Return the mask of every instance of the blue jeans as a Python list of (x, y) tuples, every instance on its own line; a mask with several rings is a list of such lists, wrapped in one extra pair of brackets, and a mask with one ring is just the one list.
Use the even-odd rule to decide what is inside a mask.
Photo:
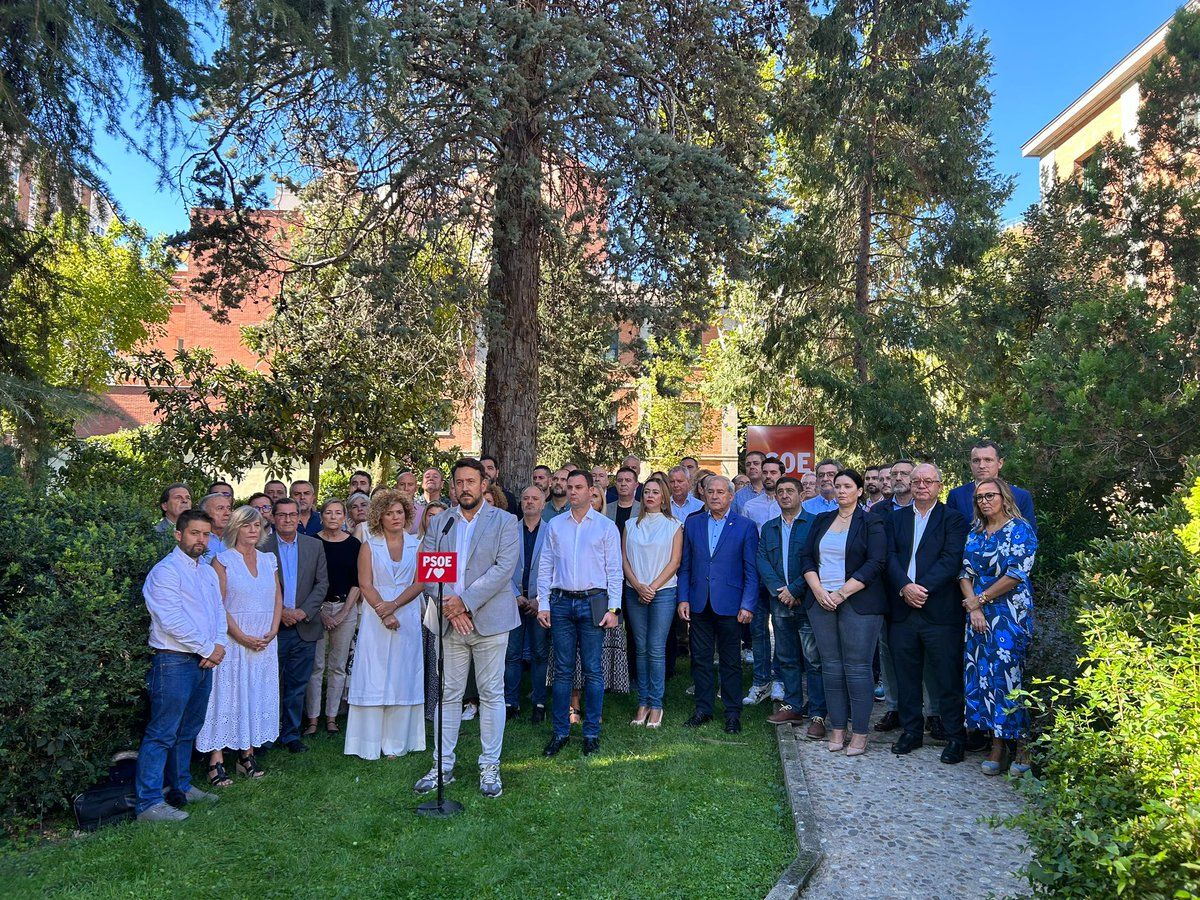
[(300, 725), (307, 686), (314, 668), (316, 642), (310, 642), (301, 638), (294, 627), (281, 627), (276, 640), (279, 663), (279, 678), (281, 697), (281, 726), (278, 744), (285, 746), (289, 743), (300, 739)]
[(823, 681), (829, 712), (828, 725), (834, 729), (845, 729), (848, 719), (855, 734), (867, 734), (873, 703), (872, 655), (883, 623), (882, 614), (858, 614), (848, 601), (831, 613), (814, 602), (806, 609), (817, 642), (821, 660)]
[(138, 755), (136, 775), (136, 809), (138, 813), (164, 801), (164, 783), (174, 796), (185, 794), (191, 788), (190, 763), (194, 740), (204, 723), (212, 682), (212, 670), (199, 668), (200, 658), (194, 654), (158, 652), (153, 657), (146, 681), (150, 702), (150, 714)]
[[(798, 712), (811, 717), (826, 717), (827, 710), (821, 670), (821, 660), (808, 616), (803, 608), (786, 606), (777, 600), (772, 600), (772, 616), (775, 638), (775, 647), (784, 686), (785, 702)], [(802, 687), (807, 674), (807, 706), (804, 700)]]
[(522, 614), (520, 625), (510, 632), (505, 661), (505, 704), (510, 707), (520, 707), (519, 694), (523, 671), (522, 660), (527, 639), (530, 647), (532, 688), (531, 697), (534, 706), (544, 706), (546, 698), (546, 677), (549, 637), (547, 630), (537, 623), (536, 614)]
[(583, 698), (584, 708), (583, 737), (588, 738), (599, 738), (604, 690), (602, 668), (603, 630), (594, 624), (590, 600), (586, 598), (572, 599), (561, 596), (558, 591), (552, 591), (550, 599), (551, 623), (551, 636), (555, 665), (552, 720), (555, 737), (567, 737), (570, 731), (569, 710), (576, 656), (580, 658), (583, 678)]
[(661, 710), (665, 688), (666, 650), (667, 638), (676, 609), (676, 587), (658, 589), (650, 605), (643, 603), (637, 593), (632, 588), (626, 587), (624, 597), (624, 609), (634, 636), (636, 652), (636, 666), (639, 706)]

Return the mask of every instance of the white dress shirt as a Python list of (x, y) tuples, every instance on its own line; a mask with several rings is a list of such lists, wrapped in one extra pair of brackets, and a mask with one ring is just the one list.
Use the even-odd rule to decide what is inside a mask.
[(572, 509), (544, 523), (547, 533), (540, 558), (537, 582), (539, 611), (548, 611), (550, 607), (550, 592), (554, 589), (576, 592), (598, 589), (607, 590), (609, 609), (621, 609), (623, 575), (620, 536), (615, 523), (589, 506), (582, 521), (578, 521)]
[(774, 497), (764, 492), (745, 502), (741, 514), (755, 523), (760, 534), (766, 522), (782, 515), (779, 504)]
[(465, 581), (465, 574), (467, 558), (470, 548), (474, 530), (480, 514), (484, 508), (484, 503), (479, 503), (476, 508), (474, 516), (469, 520), (462, 516), (461, 507), (457, 507), (459, 514), (459, 520), (452, 533), (455, 538), (455, 547), (457, 554), (457, 577), (452, 589), (453, 594), (461, 598), (466, 588)]
[(177, 547), (152, 568), (144, 584), (143, 595), (151, 617), (149, 644), (152, 648), (196, 654), (205, 659), (212, 654), (217, 644), (228, 646), (226, 613), (221, 600), (219, 584), (215, 570), (209, 565), (193, 559)]
[(910, 581), (916, 582), (916, 555), (933, 510), (937, 505), (936, 501), (924, 515), (913, 503), (914, 521), (914, 527), (912, 547), (907, 570), (907, 575)]

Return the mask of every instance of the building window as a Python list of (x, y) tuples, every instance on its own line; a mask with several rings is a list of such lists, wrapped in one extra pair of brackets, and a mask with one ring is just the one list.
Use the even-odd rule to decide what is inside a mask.
[(439, 403), (434, 416), (434, 434), (439, 437), (452, 437), (453, 429), (455, 423), (457, 406), (453, 400), (443, 399)]

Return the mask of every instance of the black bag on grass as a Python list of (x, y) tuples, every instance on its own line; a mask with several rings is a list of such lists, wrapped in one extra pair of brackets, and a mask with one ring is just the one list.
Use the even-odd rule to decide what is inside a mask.
[(134, 786), (132, 782), (119, 783), (105, 782), (86, 790), (75, 797), (73, 807), (79, 831), (92, 832), (103, 826), (134, 820), (135, 815), (135, 797)]

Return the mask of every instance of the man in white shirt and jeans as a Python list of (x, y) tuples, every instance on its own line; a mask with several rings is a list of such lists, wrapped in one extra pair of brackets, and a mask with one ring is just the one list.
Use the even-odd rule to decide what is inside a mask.
[[(186, 510), (177, 517), (175, 532), (177, 546), (149, 572), (142, 592), (151, 617), (149, 644), (155, 651), (147, 678), (151, 712), (139, 751), (136, 778), (136, 817), (143, 821), (182, 821), (189, 815), (175, 806), (197, 801), (214, 801), (218, 798), (191, 785), (190, 764), (194, 740), (204, 722), (212, 683), (212, 669), (223, 661), (228, 640), (226, 618), (215, 570), (199, 561), (207, 550), (213, 521), (203, 510)], [(168, 793), (164, 796), (164, 779)]]
[[(580, 658), (584, 682), (583, 754), (590, 754), (598, 751), (604, 688), (602, 669), (603, 629), (617, 627), (622, 603), (623, 574), (620, 538), (615, 522), (592, 509), (590, 492), (593, 482), (591, 473), (580, 470), (572, 472), (566, 481), (569, 512), (551, 519), (539, 563), (538, 582), (539, 623), (550, 629), (555, 669), (553, 689), (553, 737), (544, 750), (544, 756), (555, 756), (568, 742), (570, 729), (569, 714), (570, 696), (577, 651)], [(605, 610), (601, 617), (595, 616), (600, 607)]]

